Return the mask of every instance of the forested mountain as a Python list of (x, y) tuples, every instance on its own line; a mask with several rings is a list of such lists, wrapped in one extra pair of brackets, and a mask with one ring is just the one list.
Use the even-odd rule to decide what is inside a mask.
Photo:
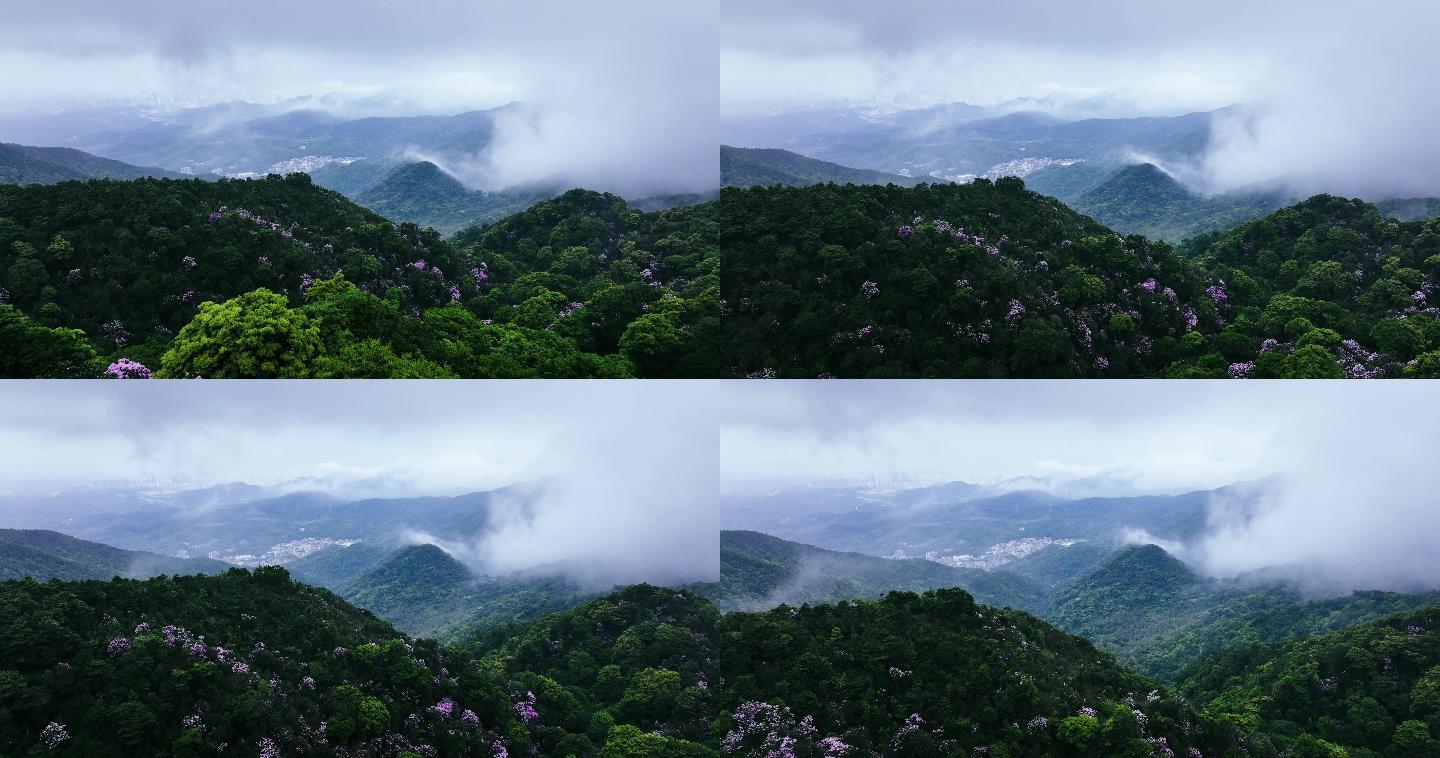
[(1265, 215), (1285, 205), (1288, 197), (1278, 192), (1239, 192), (1203, 197), (1154, 165), (1146, 163), (1120, 167), (1098, 184), (1066, 200), (1070, 206), (1122, 234), (1140, 234), (1155, 239), (1173, 242), (1207, 231), (1222, 229)]
[(1389, 217), (1404, 221), (1414, 221), (1440, 215), (1440, 198), (1428, 197), (1418, 198), (1399, 198), (1380, 201), (1375, 204), (1382, 213)]
[(1118, 548), (1083, 541), (1070, 546), (1052, 545), (988, 570), (957, 568), (930, 560), (885, 558), (826, 550), (755, 532), (721, 531), (721, 580), (696, 587), (725, 610), (765, 610), (780, 605), (818, 604), (879, 597), (890, 591), (917, 591), (959, 586), (990, 605), (1024, 609), (1068, 632), (1082, 636), (1141, 674), (1170, 682), (1207, 653), (1248, 644), (1285, 641), (1440, 602), (1440, 592), (1414, 593), (1359, 591), (1341, 595), (1317, 595), (1278, 574), (1269, 578), (1255, 575), (1222, 580), (1204, 577), (1157, 545), (1140, 545)]
[(369, 377), (548, 377), (717, 375), (718, 259), (711, 206), (639, 214), (613, 196), (575, 190), (502, 222), (464, 234), (457, 246), (411, 224), (395, 225), (296, 174), (253, 181), (104, 181), (28, 187), (0, 186), (0, 301), (0, 332), (10, 348), (0, 360), (0, 376), (44, 376)]
[(1271, 377), (1300, 378), (1440, 375), (1440, 328), (1429, 303), (1440, 245), (1436, 218), (1406, 223), (1387, 218), (1367, 203), (1321, 195), (1230, 230), (1198, 235), (1177, 251), (1163, 243), (1117, 235), (1011, 179), (966, 185), (876, 186), (726, 189), (722, 196), (723, 283), (731, 375), (799, 377)]
[(722, 289), (730, 312), (725, 324), (735, 375), (878, 377), (1087, 377), (1155, 375), (1186, 352), (1181, 338), (1197, 329), (1213, 329), (1219, 315), (1206, 287), (1214, 286), (1195, 265), (1164, 246), (1136, 237), (1122, 238), (1050, 198), (1026, 191), (1020, 179), (962, 185), (874, 186), (727, 189), (722, 192)]
[(491, 223), (522, 210), (538, 201), (545, 200), (561, 193), (552, 186), (537, 186), (526, 192), (488, 192), (472, 190), (431, 162), (401, 163), (378, 181), (350, 195), (354, 201), (390, 219), (434, 228), (444, 234), (451, 234), (464, 228)]
[(1199, 358), (1182, 361), (1173, 372), (1188, 375), (1222, 375), (1227, 372), (1262, 377), (1294, 375), (1292, 368), (1310, 367), (1299, 375), (1334, 377), (1440, 376), (1440, 323), (1432, 303), (1440, 258), (1440, 219), (1404, 222), (1385, 217), (1374, 205), (1322, 194), (1253, 222), (1190, 239), (1181, 251), (1225, 283), (1227, 323), (1209, 339)]
[[(1173, 597), (1205, 581), (1182, 562), (1155, 544), (1122, 548), (1102, 564), (1066, 584), (1051, 601), (1048, 616), (1058, 625), (1093, 640), (1102, 629), (1124, 611), (1138, 610), (1149, 611), (1169, 602)], [(1098, 630), (1091, 625), (1103, 625)]]
[(839, 184), (896, 184), (902, 186), (912, 186), (920, 181), (914, 178), (865, 169), (856, 169), (810, 158), (783, 149), (739, 148), (722, 145), (720, 149), (720, 169), (722, 186), (744, 187), (756, 185), (780, 185), (803, 186), (827, 182)]
[(215, 573), (230, 568), (228, 563), (207, 559), (177, 558), (147, 552), (124, 550), (101, 544), (78, 539), (53, 531), (0, 529), (0, 580), (30, 578), (40, 581), (55, 579), (65, 580), (104, 579), (115, 577), (143, 578), (163, 574)]
[[(723, 686), (720, 646), (721, 616), (711, 603), (690, 591), (636, 585), (566, 611), (548, 615), (510, 635), (504, 643), (486, 654), (486, 661), (501, 661), (512, 677), (537, 696), (543, 730), (539, 743), (539, 755), (589, 755), (604, 742), (599, 758), (651, 756), (658, 758), (717, 758), (719, 741), (714, 724), (719, 689)], [(484, 636), (471, 643), (471, 649), (485, 649)]]
[(132, 179), (144, 177), (179, 178), (180, 174), (157, 168), (136, 166), (119, 161), (103, 158), (70, 148), (54, 147), (36, 147), (0, 142), (0, 184), (50, 184), (62, 181), (106, 178), (113, 179)]
[(1114, 546), (1110, 544), (1083, 542), (1070, 545), (1057, 544), (1048, 546), (1015, 561), (1005, 564), (1004, 571), (1025, 578), (1036, 584), (1047, 593), (1053, 592), (1061, 586), (1107, 560), (1114, 553)]
[(779, 608), (763, 613), (733, 613), (725, 616), (722, 669), (726, 676), (720, 724), (729, 731), (723, 744), (731, 753), (761, 757), (788, 744), (796, 756), (877, 755), (897, 756), (1022, 755), (1089, 756), (1218, 755), (1240, 755), (1248, 735), (1221, 719), (1209, 718), (1169, 691), (1126, 670), (1084, 640), (1059, 631), (1025, 613), (977, 605), (964, 590), (950, 589), (917, 594), (893, 593), (880, 600)]
[(356, 578), (383, 562), (394, 551), (377, 544), (366, 542), (359, 542), (348, 545), (338, 545), (312, 553), (284, 565), (297, 580), (325, 588), (338, 593)]
[(508, 753), (616, 757), (637, 755), (716, 756), (705, 720), (709, 681), (719, 681), (713, 645), (718, 614), (705, 600), (671, 590), (640, 585), (543, 620), (494, 646), (466, 652), (411, 638), (322, 589), (294, 583), (280, 567), (235, 569), (220, 575), (72, 583), (5, 582), (0, 592), (0, 752), (88, 756), (238, 754), (270, 756), (504, 756)]
[(1207, 659), (1188, 671), (1181, 687), (1212, 713), (1239, 722), (1268, 725), (1276, 743), (1291, 755), (1434, 756), (1440, 750), (1440, 619), (1440, 605), (1431, 607), (1279, 645), (1262, 645), (1234, 649)]
[(696, 586), (723, 610), (765, 610), (780, 604), (831, 603), (852, 599), (880, 597), (893, 590), (920, 591), (937, 588), (962, 587), (986, 604), (1034, 610), (1041, 602), (1039, 589), (1026, 580), (1002, 571), (992, 572), (951, 567), (921, 559), (892, 560), (855, 553), (834, 552), (749, 531), (722, 531), (720, 537), (721, 577), (718, 583)]
[(573, 606), (601, 592), (584, 590), (560, 575), (538, 575), (481, 576), (434, 544), (402, 546), (371, 567), (347, 581), (338, 593), (347, 600), (371, 611), (410, 634), (455, 641), (495, 628)]
[(1082, 636), (1116, 655), (1120, 662), (1144, 674), (1172, 682), (1201, 657), (1210, 652), (1253, 644), (1288, 641), (1440, 602), (1440, 592), (1412, 593), (1361, 591), (1335, 596), (1308, 594), (1291, 581), (1250, 576), (1221, 580), (1203, 577), (1156, 545), (1125, 547), (1096, 568), (1059, 587), (1039, 615), (1063, 629)]

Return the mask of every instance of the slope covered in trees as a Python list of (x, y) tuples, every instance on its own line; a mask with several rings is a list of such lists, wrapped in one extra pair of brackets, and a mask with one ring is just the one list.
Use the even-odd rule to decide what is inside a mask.
[(1440, 605), (1284, 644), (1235, 649), (1207, 659), (1188, 671), (1182, 686), (1210, 712), (1237, 722), (1264, 725), (1273, 733), (1274, 742), (1294, 755), (1339, 756), (1435, 756), (1440, 750)]
[(1047, 197), (1026, 191), (1020, 179), (1009, 178), (966, 185), (872, 186), (726, 189), (721, 196), (722, 291), (727, 304), (726, 334), (736, 375), (879, 377), (1082, 377), (1153, 376), (1187, 353), (1189, 333), (1215, 328), (1220, 313), (1206, 289), (1214, 285), (1199, 268), (1166, 247), (1137, 237), (1123, 238)]
[(961, 589), (892, 594), (880, 600), (795, 608), (783, 606), (765, 613), (733, 613), (725, 616), (722, 667), (726, 677), (720, 724), (728, 731), (723, 745), (734, 754), (762, 757), (792, 738), (795, 755), (988, 756), (1067, 755), (1149, 756), (1156, 755), (1238, 755), (1244, 735), (1220, 720), (1206, 718), (1173, 693), (1121, 668), (1105, 653), (1026, 614), (979, 605)]
[(480, 316), (522, 324), (540, 324), (592, 354), (623, 356), (638, 375), (649, 377), (717, 377), (722, 360), (719, 336), (719, 219), (714, 202), (647, 213), (633, 211), (617, 196), (573, 190), (492, 225), (465, 230), (453, 237), (454, 244), (471, 253), (484, 252), (494, 284), (477, 309)]
[(283, 568), (270, 567), (206, 576), (62, 583), (6, 582), (0, 588), (0, 751), (7, 755), (115, 756), (228, 754), (274, 756), (503, 756), (509, 754), (597, 756), (715, 756), (704, 718), (708, 681), (718, 681), (712, 646), (718, 614), (707, 602), (684, 593), (642, 585), (550, 617), (497, 644), (468, 652), (409, 637), (322, 589), (292, 582)]
[(37, 147), (8, 143), (0, 143), (0, 184), (49, 184), (69, 180), (100, 179), (132, 179), (144, 177), (179, 178), (180, 174), (157, 168), (137, 166), (104, 158), (71, 148), (51, 147)]
[(722, 193), (723, 290), (732, 375), (802, 377), (1253, 377), (1308, 378), (1440, 376), (1440, 312), (1431, 305), (1440, 263), (1440, 219), (1397, 222), (1365, 202), (1321, 195), (1230, 230), (1199, 235), (1177, 250), (1141, 237), (1121, 237), (1051, 199), (1026, 191), (1019, 179), (958, 186), (753, 188)]
[(348, 601), (370, 610), (410, 634), (454, 641), (491, 629), (566, 608), (601, 593), (585, 590), (560, 575), (537, 575), (481, 576), (437, 546), (426, 544), (401, 547), (387, 555), (383, 560), (345, 582), (337, 592)]
[(722, 531), (720, 536), (721, 560), (720, 581), (697, 587), (722, 609), (763, 610), (782, 604), (829, 603), (853, 599), (878, 597), (894, 590), (922, 591), (935, 588), (962, 587), (986, 604), (1031, 609), (1040, 604), (1040, 591), (1027, 581), (1007, 573), (955, 568), (922, 559), (891, 560), (860, 554), (826, 550), (751, 531)]
[[(604, 742), (601, 758), (648, 756), (659, 758), (712, 758), (718, 755), (712, 724), (720, 685), (720, 614), (712, 604), (692, 592), (640, 584), (533, 622), (487, 652), (485, 662), (502, 661), (515, 680), (537, 696), (543, 729), (536, 741), (541, 755), (589, 755)], [(487, 649), (494, 634), (477, 637), (471, 649)]]
[(1224, 325), (1178, 373), (1205, 376), (1224, 375), (1228, 370), (1256, 377), (1284, 376), (1307, 366), (1299, 375), (1334, 377), (1440, 377), (1440, 322), (1435, 305), (1435, 277), (1440, 274), (1440, 219), (1401, 222), (1384, 216), (1375, 206), (1358, 200), (1320, 195), (1252, 222), (1189, 240), (1182, 250), (1225, 285)]
[(1072, 207), (1122, 234), (1140, 234), (1151, 238), (1173, 242), (1213, 229), (1225, 229), (1271, 212), (1285, 204), (1285, 196), (1277, 192), (1239, 192), (1210, 196), (1201, 196), (1155, 165), (1146, 163), (1118, 168), (1098, 184), (1067, 200)]
[(1410, 593), (1363, 591), (1331, 596), (1305, 593), (1290, 580), (1254, 576), (1225, 579), (1205, 578), (1156, 545), (1126, 547), (1092, 570), (1059, 587), (1039, 614), (1062, 629), (1082, 636), (1116, 655), (1120, 662), (1144, 674), (1174, 682), (1183, 670), (1210, 652), (1261, 643), (1279, 643), (1440, 602), (1440, 592)]
[(467, 227), (491, 223), (559, 193), (550, 187), (537, 187), (527, 192), (488, 192), (472, 190), (431, 162), (423, 161), (398, 165), (377, 182), (349, 194), (354, 201), (390, 219), (434, 228), (444, 234), (451, 234)]
[(250, 181), (100, 181), (29, 187), (0, 186), (0, 302), (0, 334), (14, 347), (0, 364), (6, 376), (99, 375), (123, 376), (290, 377), (552, 377), (709, 375), (715, 373), (714, 323), (719, 316), (714, 214), (707, 206), (639, 214), (613, 196), (576, 190), (495, 225), (464, 234), (458, 246), (412, 224), (394, 224), (295, 174)]
[(176, 558), (147, 552), (126, 550), (78, 539), (53, 531), (0, 529), (0, 580), (30, 578), (40, 581), (55, 579), (65, 580), (104, 579), (115, 577), (143, 578), (160, 574), (214, 573), (228, 569), (230, 565), (216, 560), (193, 558)]
[(902, 186), (912, 186), (920, 181), (913, 178), (866, 169), (856, 169), (812, 158), (782, 149), (743, 148), (721, 145), (720, 150), (720, 170), (722, 187), (745, 187), (757, 185), (780, 185), (803, 186), (820, 183), (853, 184), (894, 184)]

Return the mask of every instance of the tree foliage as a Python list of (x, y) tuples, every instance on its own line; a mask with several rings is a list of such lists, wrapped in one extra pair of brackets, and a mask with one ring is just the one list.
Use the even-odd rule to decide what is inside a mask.
[[(453, 243), (407, 222), (396, 225), (297, 174), (245, 181), (158, 180), (65, 182), (49, 186), (0, 186), (0, 297), (30, 321), (0, 334), (21, 358), (6, 369), (19, 376), (101, 375), (105, 360), (129, 359), (171, 376), (510, 377), (706, 376), (718, 373), (718, 254), (712, 208), (705, 206), (646, 213), (632, 210), (618, 197), (576, 189), (505, 220), (462, 232)], [(75, 345), (87, 342), (99, 357), (74, 356)]]

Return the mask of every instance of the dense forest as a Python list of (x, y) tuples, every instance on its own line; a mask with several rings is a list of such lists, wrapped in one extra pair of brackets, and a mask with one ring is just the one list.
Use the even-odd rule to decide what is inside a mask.
[(1428, 302), (1440, 259), (1440, 220), (1397, 222), (1365, 202), (1321, 195), (1236, 228), (1197, 236), (1179, 248), (1140, 237), (1123, 237), (1009, 177), (965, 185), (760, 187), (723, 190), (721, 205), (722, 286), (732, 375), (798, 377), (1283, 377), (1287, 378), (1432, 376), (1440, 372), (1440, 323)]
[[(1440, 604), (1365, 623), (1342, 607), (1270, 616), (1277, 629), (1237, 635), (1185, 667), (1174, 688), (1123, 667), (1110, 654), (1023, 611), (980, 604), (960, 588), (723, 614), (696, 589), (636, 585), (535, 618), (495, 624), (442, 641), (414, 638), (327, 590), (294, 581), (283, 567), (204, 575), (38, 583), (29, 579), (0, 582), (0, 755), (123, 755), (506, 756), (713, 758), (725, 755), (830, 758), (870, 756), (1435, 756), (1440, 741)], [(1085, 575), (1077, 588), (1101, 588), (1106, 574), (1133, 567), (1143, 577), (1127, 595), (1088, 602), (1156, 605), (1198, 579), (1139, 548)], [(783, 548), (749, 546), (747, 555), (771, 556)], [(411, 551), (400, 558), (410, 564), (434, 551)], [(431, 567), (416, 579), (434, 580), (444, 567)], [(1313, 637), (1325, 622), (1343, 629)]]
[(1072, 207), (1111, 228), (1126, 234), (1139, 234), (1155, 239), (1173, 242), (1217, 229), (1226, 229), (1274, 211), (1287, 203), (1287, 196), (1273, 188), (1236, 192), (1207, 196), (1195, 192), (1157, 166), (1148, 163), (1128, 165), (1117, 169), (1098, 184), (1063, 200)]
[[(571, 607), (603, 592), (584, 589), (562, 575), (535, 575), (481, 576), (434, 544), (402, 546), (376, 564), (339, 583), (336, 592), (354, 604), (370, 610), (412, 635), (438, 638), (443, 642), (457, 642), (472, 634), (517, 621), (526, 621), (549, 612)], [(321, 551), (313, 557), (349, 550), (355, 547)]]
[(491, 225), (466, 231), (451, 242), (412, 224), (394, 224), (315, 184), (305, 174), (244, 181), (158, 180), (65, 182), (48, 186), (0, 186), (0, 336), (9, 348), (0, 359), (0, 375), (14, 377), (567, 377), (712, 375), (718, 373), (718, 255), (712, 206), (639, 213), (614, 196), (575, 190)]
[(1369, 590), (1336, 595), (1307, 593), (1282, 578), (1247, 577), (1222, 580), (1203, 577), (1156, 545), (1123, 548), (1102, 564), (1062, 585), (1038, 613), (1064, 630), (1082, 636), (1114, 654), (1126, 666), (1164, 681), (1177, 681), (1186, 669), (1206, 654), (1253, 645), (1282, 642), (1440, 603), (1440, 592), (1404, 593)]
[(763, 613), (731, 613), (725, 619), (722, 666), (728, 684), (722, 692), (721, 722), (729, 729), (724, 744), (729, 752), (751, 756), (771, 755), (788, 739), (797, 756), (882, 755), (893, 756), (1066, 756), (1239, 755), (1246, 733), (1198, 711), (1176, 694), (1118, 666), (1109, 655), (1026, 614), (979, 605), (963, 590), (949, 588), (919, 595), (895, 592), (880, 600), (798, 607), (785, 606)]
[(1208, 658), (1188, 670), (1181, 686), (1210, 712), (1238, 723), (1262, 724), (1272, 731), (1274, 742), (1294, 756), (1401, 756), (1421, 758), (1440, 755), (1440, 632), (1440, 605), (1288, 643), (1237, 648)]
[(29, 580), (0, 583), (0, 753), (78, 756), (187, 755), (440, 756), (570, 755), (579, 756), (714, 756), (707, 725), (708, 681), (718, 681), (713, 645), (718, 614), (706, 601), (679, 591), (640, 585), (541, 620), (522, 632), (465, 650), (411, 638), (325, 590), (295, 583), (282, 567), (233, 569), (219, 575), (39, 584)]
[(396, 221), (409, 221), (436, 229), (443, 234), (450, 234), (472, 226), (491, 223), (542, 200), (562, 194), (553, 185), (543, 184), (502, 192), (489, 192), (470, 189), (432, 162), (423, 162), (399, 164), (373, 184), (346, 194), (358, 203)]

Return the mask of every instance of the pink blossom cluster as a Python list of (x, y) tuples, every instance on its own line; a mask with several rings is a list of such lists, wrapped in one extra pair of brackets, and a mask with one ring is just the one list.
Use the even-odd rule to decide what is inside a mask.
[(1013, 327), (1018, 320), (1025, 312), (1025, 306), (1017, 298), (1010, 301), (1006, 317), (1006, 321)]
[(107, 366), (105, 376), (117, 379), (152, 379), (152, 372), (143, 364), (128, 358), (121, 358)]
[(449, 697), (445, 697), (429, 708), (428, 710), (440, 716), (441, 718), (448, 719), (453, 715), (456, 705), (455, 701)]
[(517, 702), (513, 706), (513, 711), (524, 723), (529, 724), (539, 719), (540, 715), (535, 707), (536, 698), (533, 692), (527, 691), (525, 698)]

